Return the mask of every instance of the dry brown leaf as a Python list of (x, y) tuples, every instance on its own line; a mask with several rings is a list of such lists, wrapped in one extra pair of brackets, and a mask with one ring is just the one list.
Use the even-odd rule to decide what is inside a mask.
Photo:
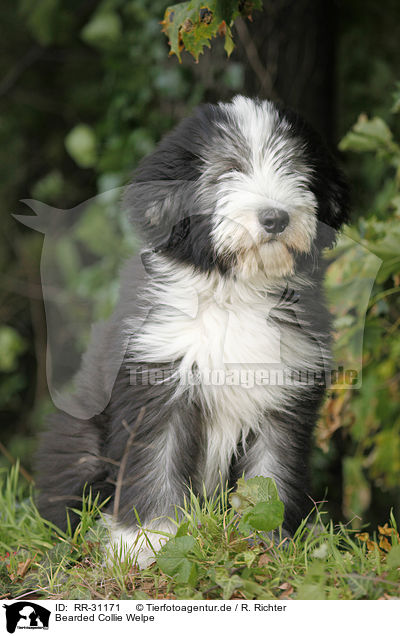
[(17, 565), (16, 571), (12, 570), (10, 564), (6, 564), (6, 568), (7, 568), (10, 579), (13, 582), (24, 577), (34, 559), (35, 558), (29, 558), (24, 561), (18, 562)]
[(385, 592), (378, 600), (398, 600), (399, 598), (399, 596), (395, 596), (389, 595), (389, 594)]
[(379, 526), (378, 524), (378, 530), (380, 534), (386, 536), (390, 536), (395, 534), (395, 529), (393, 528), (389, 528), (387, 523), (386, 522), (384, 526)]
[(330, 440), (336, 430), (340, 428), (343, 424), (343, 411), (346, 405), (348, 398), (345, 391), (341, 394), (333, 394), (326, 402), (323, 408), (322, 415), (317, 428), (317, 444), (324, 452), (328, 452)]
[(377, 550), (379, 551), (379, 548), (376, 542), (371, 540), (367, 540), (367, 547), (368, 551), (372, 551), (370, 552)]
[(17, 570), (17, 575), (19, 578), (23, 578), (28, 570), (33, 560), (32, 558), (27, 558), (26, 561), (18, 563)]
[(391, 550), (391, 544), (385, 536), (381, 536), (379, 542), (379, 547), (388, 552)]
[(272, 558), (265, 552), (261, 554), (258, 561), (258, 567), (262, 567), (265, 566), (272, 561)]
[(278, 589), (285, 590), (286, 590), (290, 587), (292, 586), (287, 582), (285, 582), (280, 585), (279, 585)]
[(290, 596), (294, 591), (294, 589), (292, 585), (287, 582), (285, 582), (279, 586), (279, 590), (280, 589), (284, 590), (280, 596), (279, 595), (279, 599), (285, 599), (290, 597)]

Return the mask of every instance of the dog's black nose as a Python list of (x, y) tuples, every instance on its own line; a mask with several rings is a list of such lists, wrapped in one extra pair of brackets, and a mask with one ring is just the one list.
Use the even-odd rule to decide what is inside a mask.
[(260, 223), (263, 227), (268, 233), (277, 234), (281, 233), (286, 228), (289, 223), (289, 216), (286, 211), (275, 208), (271, 208), (260, 211), (258, 216)]

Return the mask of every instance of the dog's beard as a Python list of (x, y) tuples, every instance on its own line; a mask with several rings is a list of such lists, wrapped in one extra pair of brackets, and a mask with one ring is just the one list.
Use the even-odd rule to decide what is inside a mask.
[(294, 274), (295, 270), (295, 254), (306, 254), (311, 252), (312, 244), (316, 234), (316, 226), (317, 222), (314, 215), (297, 213), (293, 215), (287, 228), (280, 234), (275, 236), (269, 235), (265, 232), (259, 223), (256, 215), (244, 215), (235, 219), (220, 215), (214, 227), (213, 239), (217, 256), (235, 276), (247, 280), (261, 273), (268, 279), (275, 280), (286, 278)]
[(236, 253), (234, 260), (233, 270), (236, 275), (244, 279), (249, 279), (254, 277), (261, 273), (265, 275), (267, 279), (280, 279), (288, 277), (294, 274), (295, 264), (293, 252), (289, 249), (285, 243), (279, 240), (274, 240), (259, 245), (255, 245), (251, 247), (240, 251)]
[(286, 278), (294, 274), (295, 268), (295, 253), (309, 253), (312, 243), (310, 235), (300, 226), (291, 228), (281, 235), (274, 237), (267, 237), (264, 231), (259, 226), (252, 234), (241, 226), (224, 222), (226, 226), (230, 225), (228, 233), (219, 235), (219, 244), (215, 247), (218, 256), (230, 272), (241, 279), (248, 280), (260, 274), (271, 280)]

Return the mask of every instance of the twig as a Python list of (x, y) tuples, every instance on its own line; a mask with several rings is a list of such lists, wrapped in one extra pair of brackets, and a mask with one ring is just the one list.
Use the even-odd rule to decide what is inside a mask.
[(49, 496), (49, 501), (51, 502), (64, 501), (69, 501), (73, 500), (78, 502), (82, 502), (83, 499), (82, 496), (68, 494), (66, 495), (61, 495), (50, 497)]
[[(43, 592), (43, 588), (37, 588), (24, 593), (13, 598), (14, 601), (36, 594), (38, 592)], [(34, 601), (35, 600), (40, 597), (34, 597)]]
[(259, 80), (261, 85), (261, 92), (266, 96), (272, 99), (276, 99), (277, 97), (274, 90), (272, 78), (267, 68), (263, 65), (256, 47), (252, 39), (246, 24), (242, 18), (238, 18), (235, 22), (235, 26), (240, 40), (244, 47), (249, 64)]
[[(129, 452), (132, 446), (135, 434), (143, 419), (145, 412), (145, 407), (142, 407), (139, 412), (138, 416), (134, 425), (133, 426), (126, 444), (119, 468), (115, 492), (115, 497), (114, 501), (113, 514), (116, 519), (119, 509), (123, 479), (124, 474), (128, 458)], [(126, 421), (123, 425), (126, 426)]]

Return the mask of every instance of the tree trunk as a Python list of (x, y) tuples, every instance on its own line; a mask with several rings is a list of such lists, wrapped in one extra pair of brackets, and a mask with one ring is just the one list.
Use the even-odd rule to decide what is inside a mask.
[(264, 11), (254, 13), (252, 22), (240, 20), (236, 23), (236, 38), (237, 48), (232, 57), (245, 63), (245, 79), (244, 94), (277, 100), (301, 113), (323, 136), (330, 143), (335, 142), (334, 125), (334, 50), (335, 39), (334, 8), (332, 0), (269, 0), (264, 3)]

